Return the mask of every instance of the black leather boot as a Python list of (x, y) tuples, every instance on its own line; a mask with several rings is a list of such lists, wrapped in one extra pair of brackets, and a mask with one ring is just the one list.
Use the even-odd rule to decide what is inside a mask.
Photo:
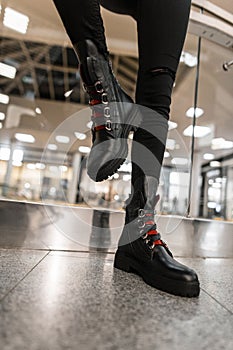
[(95, 181), (103, 181), (116, 172), (126, 159), (128, 152), (128, 148), (127, 139), (130, 131), (135, 129), (140, 124), (141, 118), (139, 113), (131, 98), (123, 91), (113, 73), (110, 62), (103, 54), (99, 52), (96, 46), (90, 39), (77, 43), (74, 47), (80, 62), (80, 73), (84, 84), (84, 88), (89, 95), (90, 99), (90, 104), (92, 111), (92, 139), (93, 145), (87, 161), (87, 172), (91, 179)]
[(153, 194), (153, 180), (149, 184), (150, 178), (145, 191), (136, 191), (126, 207), (126, 214), (125, 225), (120, 239), (118, 248), (115, 256), (114, 267), (127, 272), (134, 272), (141, 276), (145, 282), (153, 287), (172, 294), (187, 297), (197, 297), (200, 291), (198, 278), (196, 272), (175, 260), (166, 243), (162, 240), (160, 235), (157, 230), (154, 220), (155, 211), (154, 210), (158, 197)]

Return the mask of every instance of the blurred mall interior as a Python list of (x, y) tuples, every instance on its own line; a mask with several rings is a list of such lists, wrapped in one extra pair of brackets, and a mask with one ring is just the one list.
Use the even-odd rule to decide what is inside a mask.
[[(124, 203), (130, 193), (131, 161), (129, 157), (116, 174), (104, 182), (96, 183), (89, 178), (86, 171), (86, 162), (91, 144), (91, 126), (87, 95), (83, 89), (78, 69), (79, 64), (52, 0), (1, 0), (0, 19), (1, 40), (0, 45), (0, 233), (0, 244), (5, 254), (8, 249), (22, 249), (38, 251), (29, 265), (26, 257), (22, 269), (29, 271), (44, 257), (43, 250), (88, 252), (88, 239), (94, 239), (93, 246), (109, 246), (110, 257), (106, 258), (110, 263), (123, 222)], [(193, 0), (188, 31), (173, 91), (169, 132), (159, 188), (160, 200), (156, 209), (162, 226), (166, 230), (170, 223), (164, 222), (168, 216), (182, 230), (182, 235), (168, 235), (175, 254), (187, 259), (198, 257), (205, 258), (228, 259), (228, 264), (222, 268), (229, 272), (222, 285), (232, 283), (233, 236), (233, 28), (233, 0)], [(115, 74), (123, 88), (134, 98), (138, 65), (136, 25), (131, 17), (115, 14), (102, 9), (108, 45)], [(83, 210), (73, 227), (91, 226), (91, 220), (101, 221), (105, 231), (110, 229), (105, 210), (110, 212), (118, 233), (106, 243), (103, 239), (97, 245), (91, 227), (86, 237), (76, 238), (71, 231), (58, 239), (51, 226), (56, 225), (55, 214), (62, 228), (75, 220), (67, 212), (69, 207), (78, 214), (82, 208), (90, 209), (90, 214)], [(199, 338), (195, 336), (202, 327), (203, 318), (193, 331), (191, 320), (188, 326), (192, 331), (189, 335), (194, 345), (202, 349), (231, 349), (232, 322), (228, 325), (228, 316), (222, 316), (222, 324), (226, 322), (226, 343), (219, 343), (219, 337), (215, 335), (217, 319), (206, 333), (214, 338), (211, 346), (201, 347)], [(4, 349), (76, 349), (75, 345), (52, 343), (40, 345), (39, 336), (33, 328), (36, 346), (32, 345), (29, 338), (22, 338), (16, 347), (10, 346), (6, 341)], [(220, 291), (211, 287), (212, 275), (203, 280), (204, 291), (216, 300), (221, 314), (220, 306), (232, 316), (233, 309), (232, 300), (222, 301)], [(89, 348), (81, 345), (80, 349), (125, 349), (125, 343), (119, 338), (116, 347), (105, 347), (96, 337), (96, 348), (87, 336)], [(175, 345), (166, 347), (169, 341), (162, 336), (160, 349), (178, 349), (183, 327), (177, 328), (178, 336), (174, 339)], [(19, 272), (19, 277), (14, 280), (0, 296), (4, 299), (24, 277)], [(189, 262), (208, 275), (209, 266), (195, 260)], [(107, 284), (111, 274), (107, 263), (100, 262)], [(91, 265), (83, 258), (86, 268), (80, 266), (81, 282)], [(140, 349), (143, 343), (140, 339), (136, 347), (129, 343), (128, 348)], [(215, 261), (209, 271), (217, 271), (220, 265)], [(47, 208), (45, 216), (41, 215), (41, 203)], [(53, 260), (56, 273), (62, 267)], [(52, 328), (54, 322), (45, 313), (49, 324)], [(148, 292), (153, 300), (153, 291), (145, 288), (144, 293)], [(94, 315), (102, 314), (98, 308), (94, 308)], [(44, 230), (48, 230), (40, 244)], [(98, 283), (105, 283), (97, 275)], [(185, 342), (179, 349), (187, 349)], [(130, 147), (132, 140), (131, 133), (128, 141)], [(39, 225), (44, 219), (46, 223), (43, 227)], [(192, 240), (193, 248), (187, 248)], [(55, 259), (55, 251), (49, 259)], [(51, 287), (50, 294), (57, 293)], [(80, 327), (85, 331), (84, 322)], [(183, 233), (187, 228), (191, 233)], [(117, 294), (122, 289), (118, 285)], [(17, 237), (17, 226), (20, 232)], [(61, 216), (66, 220), (63, 224)], [(192, 304), (193, 308), (200, 307)]]
[[(87, 108), (88, 100), (81, 83), (78, 68), (78, 62), (52, 2), (32, 4), (25, 0), (17, 4), (11, 0), (12, 7), (29, 16), (24, 28), (11, 28), (3, 22), (1, 29), (1, 57), (0, 152), (0, 194), (2, 198), (33, 201), (46, 201), (57, 203), (98, 206), (120, 209), (130, 190), (130, 159), (111, 180), (95, 185), (88, 177), (85, 170), (85, 163), (91, 142), (90, 127), (90, 113)], [(231, 11), (230, 1), (225, 1), (227, 5), (216, 20), (220, 28), (205, 30), (197, 23), (200, 9), (194, 6), (189, 28), (174, 88), (169, 132), (160, 186), (161, 200), (157, 210), (163, 214), (186, 215), (189, 200), (191, 145), (193, 125), (195, 86), (198, 90), (196, 118), (191, 199), (191, 216), (230, 221), (233, 219), (233, 200), (232, 196), (233, 164), (232, 114), (233, 106), (232, 93), (233, 89), (232, 68), (224, 70), (223, 65), (232, 61), (231, 15), (226, 10)], [(134, 96), (138, 62), (135, 25), (131, 18), (116, 15), (104, 10), (108, 43), (115, 72), (120, 83), (130, 95)], [(202, 34), (200, 58), (200, 75), (196, 86), (196, 77), (198, 50), (198, 34)], [(206, 13), (208, 20), (214, 17)]]

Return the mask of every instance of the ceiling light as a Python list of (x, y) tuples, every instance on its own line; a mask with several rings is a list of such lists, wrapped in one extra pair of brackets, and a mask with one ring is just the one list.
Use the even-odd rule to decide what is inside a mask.
[(221, 165), (221, 163), (217, 161), (211, 161), (210, 164), (211, 167), (220, 167)]
[(170, 157), (170, 153), (166, 151), (164, 153), (164, 158), (169, 158)]
[(215, 209), (217, 204), (216, 202), (208, 202), (207, 205), (208, 208), (211, 209)]
[(10, 148), (2, 147), (4, 148), (0, 148), (0, 160), (8, 161), (10, 158)]
[(211, 145), (218, 145), (225, 141), (225, 139), (220, 137), (221, 138), (214, 138), (211, 143), (213, 144)]
[(77, 139), (81, 140), (85, 140), (87, 136), (86, 135), (86, 134), (78, 132), (74, 132), (75, 135)]
[(120, 199), (119, 195), (115, 194), (117, 195), (114, 195), (114, 200), (119, 200)]
[(67, 172), (68, 171), (68, 167), (66, 166), (59, 166), (59, 169), (63, 172)]
[(174, 150), (175, 148), (176, 141), (173, 139), (167, 139), (166, 144), (166, 148), (169, 150)]
[(66, 144), (70, 142), (70, 138), (67, 136), (59, 135), (58, 134), (55, 138), (57, 142)]
[[(198, 118), (200, 117), (204, 114), (204, 110), (202, 108), (196, 107), (195, 111), (195, 115), (197, 119)], [(186, 112), (186, 116), (190, 118), (193, 118), (194, 116), (194, 107), (190, 107)]]
[(9, 103), (9, 96), (4, 94), (0, 93), (0, 103), (7, 104)]
[(186, 158), (181, 158), (177, 157), (179, 158), (173, 158), (171, 162), (173, 165), (187, 165), (188, 163), (188, 159)]
[(5, 118), (5, 114), (2, 112), (0, 112), (0, 120), (4, 120)]
[(91, 129), (93, 124), (92, 120), (91, 122), (90, 120), (86, 125), (87, 127)]
[(23, 150), (19, 150), (17, 149), (13, 151), (13, 161), (20, 162), (22, 162), (24, 154)]
[(42, 112), (40, 108), (38, 107), (36, 107), (35, 112), (40, 115), (41, 113), (42, 115)]
[[(209, 127), (201, 126), (195, 126), (194, 131), (194, 137), (199, 138), (203, 137), (207, 135), (211, 132), (211, 129)], [(193, 133), (193, 125), (189, 125), (183, 132), (183, 133), (185, 136), (189, 136), (191, 137)]]
[(36, 164), (32, 163), (28, 163), (27, 166), (27, 168), (31, 170), (35, 170), (36, 168)]
[(118, 179), (119, 178), (119, 174), (117, 173), (116, 172), (113, 176), (114, 179)]
[(182, 52), (180, 59), (180, 62), (182, 62), (186, 64), (187, 66), (191, 68), (196, 66), (197, 64), (197, 57), (187, 52), (183, 51)]
[(129, 174), (132, 170), (132, 163), (128, 162), (130, 163), (123, 163), (118, 170), (120, 172), (129, 172)]
[(40, 169), (41, 170), (45, 169), (46, 165), (45, 167), (45, 164), (41, 163), (36, 163), (36, 169)]
[(65, 92), (64, 96), (67, 98), (72, 94), (73, 90), (74, 89), (70, 90), (66, 92)]
[(206, 153), (203, 155), (203, 159), (208, 160), (213, 160), (215, 156), (213, 155), (215, 154), (210, 153)]
[(176, 128), (177, 128), (178, 124), (174, 122), (170, 121), (168, 121), (168, 128), (169, 126), (168, 130), (170, 131)]
[(2, 63), (0, 63), (0, 75), (1, 75), (8, 78), (13, 79), (15, 78), (16, 72), (16, 68), (12, 66)]
[(16, 133), (15, 136), (16, 139), (21, 142), (34, 143), (35, 141), (35, 137), (30, 134)]
[(90, 151), (90, 147), (82, 146), (79, 147), (79, 152), (84, 153), (89, 153)]
[(214, 150), (226, 149), (230, 149), (233, 148), (233, 142), (231, 141), (226, 140), (223, 138), (216, 138), (212, 140), (211, 145), (212, 143), (211, 148)]
[(49, 150), (57, 150), (57, 148), (58, 148), (56, 144), (48, 144), (47, 147)]
[(221, 137), (217, 138), (212, 139), (211, 143), (212, 145), (213, 146), (217, 146), (215, 147), (220, 146), (222, 145), (222, 143), (226, 140), (224, 138)]
[(29, 21), (29, 17), (19, 12), (12, 9), (13, 8), (6, 7), (4, 15), (3, 24), (7, 27), (17, 31), (23, 34), (25, 34), (27, 31)]
[(21, 167), (23, 163), (19, 161), (14, 161), (13, 160), (12, 165), (16, 167)]
[(222, 146), (222, 149), (229, 149), (233, 148), (233, 142), (231, 141), (225, 140)]

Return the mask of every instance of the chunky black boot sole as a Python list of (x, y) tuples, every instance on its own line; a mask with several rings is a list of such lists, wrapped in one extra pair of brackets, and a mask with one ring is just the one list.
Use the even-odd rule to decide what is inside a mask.
[(119, 153), (116, 155), (114, 159), (108, 162), (98, 170), (97, 174), (93, 173), (89, 170), (87, 165), (87, 172), (89, 177), (96, 182), (100, 182), (106, 180), (117, 172), (118, 170), (125, 161), (127, 157), (128, 153), (128, 147), (127, 140), (122, 139), (123, 143), (122, 147)]
[(148, 271), (143, 270), (138, 262), (133, 259), (133, 258), (128, 256), (121, 252), (117, 251), (115, 257), (114, 263), (114, 267), (129, 273), (132, 272), (137, 274), (143, 278), (144, 282), (151, 286), (155, 288), (174, 295), (185, 297), (197, 297), (200, 293), (200, 287), (198, 281), (192, 282), (179, 281), (175, 280), (159, 275), (154, 274), (153, 277), (149, 276)]
[[(91, 171), (87, 161), (87, 173), (90, 178), (96, 182), (100, 182), (105, 180), (114, 175), (121, 166), (125, 161), (127, 157), (128, 153), (128, 138), (130, 131), (134, 131), (140, 126), (142, 119), (137, 107), (134, 107), (135, 110), (131, 112), (129, 116), (124, 125), (120, 139), (121, 139), (121, 147), (119, 151), (114, 158), (109, 161), (102, 166), (100, 168), (97, 173)], [(95, 152), (94, 145), (90, 152)]]

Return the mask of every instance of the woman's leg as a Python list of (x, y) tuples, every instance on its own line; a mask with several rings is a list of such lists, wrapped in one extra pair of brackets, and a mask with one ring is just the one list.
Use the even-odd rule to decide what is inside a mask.
[(100, 4), (105, 8), (113, 12), (120, 14), (128, 15), (131, 16), (136, 19), (138, 13), (137, 8), (137, 0), (100, 0)]
[(139, 48), (139, 67), (136, 96), (136, 101), (143, 114), (143, 120), (141, 125), (134, 135), (132, 150), (133, 169), (132, 174), (132, 193), (127, 202), (125, 225), (119, 243), (114, 262), (116, 268), (129, 272), (133, 271), (138, 273), (147, 284), (172, 294), (189, 297), (195, 297), (199, 295), (200, 289), (197, 273), (176, 261), (166, 244), (161, 238), (154, 220), (154, 209), (159, 198), (156, 194), (165, 147), (172, 89), (181, 51), (183, 46), (189, 16), (190, 0), (138, 0), (137, 16)]
[(100, 0), (54, 0), (55, 4), (78, 57), (80, 64), (80, 72), (86, 91), (89, 95), (93, 121), (92, 132), (93, 145), (90, 152), (87, 163), (87, 171), (89, 176), (96, 181), (102, 181), (113, 175), (125, 160), (128, 153), (128, 148), (127, 139), (133, 124), (138, 126), (140, 122), (140, 117), (136, 114), (132, 99), (122, 90), (113, 73), (109, 59), (105, 38), (103, 22), (100, 12)]
[[(139, 57), (139, 67), (136, 92), (136, 103), (149, 108), (145, 110), (143, 123), (134, 135), (134, 141), (132, 149), (133, 170), (132, 179), (132, 184), (134, 188), (136, 183), (142, 186), (142, 182), (137, 179), (145, 174), (154, 177), (159, 181), (160, 172), (164, 154), (167, 135), (167, 121), (169, 117), (172, 89), (186, 33), (189, 16), (191, 0), (135, 0), (135, 5), (137, 2), (137, 13), (135, 17), (137, 18)], [(144, 157), (138, 156), (142, 151), (146, 153)]]
[(102, 18), (100, 12), (99, 0), (53, 0), (68, 35), (73, 45), (77, 44), (77, 43), (86, 39), (91, 39), (97, 46), (99, 50), (103, 55), (107, 56), (108, 51), (107, 48), (105, 36), (105, 32)]

